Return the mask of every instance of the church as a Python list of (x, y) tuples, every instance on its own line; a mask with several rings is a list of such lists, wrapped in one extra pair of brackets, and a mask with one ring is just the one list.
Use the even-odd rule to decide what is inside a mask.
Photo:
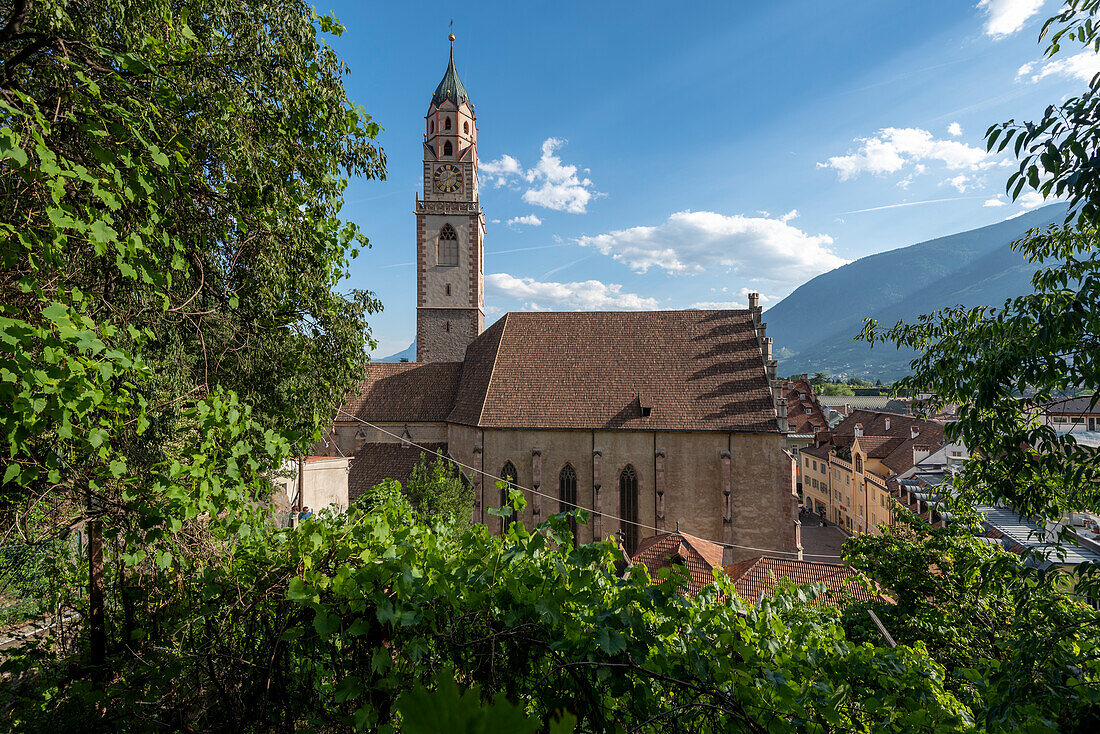
[[(500, 533), (511, 520), (534, 526), (552, 514), (580, 507), (592, 511), (588, 524), (574, 524), (578, 543), (617, 535), (631, 554), (645, 537), (677, 530), (726, 545), (729, 561), (760, 554), (758, 548), (797, 554), (800, 548), (794, 461), (787, 447), (786, 401), (756, 295), (750, 295), (748, 309), (629, 312), (511, 312), (484, 328), (485, 219), (479, 201), (477, 127), (473, 105), (455, 69), (452, 35), (450, 62), (430, 101), (425, 121), (423, 149), (423, 198), (416, 199), (416, 363), (371, 363), (358, 390), (336, 414), (327, 450), (351, 457), (349, 492), (351, 499), (385, 478), (406, 479), (424, 448), (458, 461), (475, 492), (473, 519)], [(503, 520), (486, 512), (507, 497), (496, 485), (499, 476), (524, 492), (528, 505), (518, 517)]]

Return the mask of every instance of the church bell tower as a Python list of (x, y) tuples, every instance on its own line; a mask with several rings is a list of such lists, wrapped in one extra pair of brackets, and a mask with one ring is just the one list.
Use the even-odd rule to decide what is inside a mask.
[(417, 362), (462, 361), (468, 344), (484, 330), (484, 218), (479, 202), (477, 135), (476, 121), (472, 105), (456, 71), (453, 52), (454, 35), (450, 35), (451, 51), (448, 67), (432, 98), (425, 120), (423, 163), (424, 197), (416, 201), (417, 244)]

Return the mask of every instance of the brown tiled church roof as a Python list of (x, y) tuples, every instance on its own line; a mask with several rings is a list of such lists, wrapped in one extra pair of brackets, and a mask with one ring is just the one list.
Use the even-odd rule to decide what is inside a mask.
[(739, 595), (748, 603), (755, 604), (762, 592), (769, 596), (773, 594), (777, 581), (785, 579), (799, 586), (814, 583), (824, 583), (827, 591), (813, 602), (818, 605), (841, 606), (853, 600), (866, 601), (885, 598), (870, 593), (856, 580), (861, 577), (858, 572), (842, 564), (830, 564), (759, 556), (725, 566), (724, 570), (732, 579)]
[[(366, 443), (356, 453), (351, 461), (348, 479), (348, 491), (349, 501), (354, 501), (367, 490), (375, 486), (385, 479), (395, 479), (405, 484), (424, 451), (418, 448), (397, 443)], [(423, 445), (426, 449), (441, 455), (447, 455), (447, 443), (428, 443)]]
[(449, 422), (495, 428), (686, 430), (773, 432), (779, 431), (762, 355), (750, 310), (694, 311), (509, 313), (470, 344)]
[[(461, 362), (438, 362), (434, 363), (369, 363), (365, 377), (359, 387), (357, 395), (342, 407), (342, 411), (372, 422), (444, 422), (451, 410), (462, 369)], [(337, 421), (350, 419), (343, 413), (337, 413)]]
[(672, 567), (674, 563), (685, 566), (691, 578), (684, 593), (694, 596), (705, 586), (713, 582), (713, 569), (722, 569), (723, 551), (720, 545), (683, 533), (667, 533), (642, 539), (632, 558), (632, 563), (645, 565), (654, 579), (656, 580), (658, 570)]

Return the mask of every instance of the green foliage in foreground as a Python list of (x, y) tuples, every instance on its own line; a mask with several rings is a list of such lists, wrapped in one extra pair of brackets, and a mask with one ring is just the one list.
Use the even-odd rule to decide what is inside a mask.
[[(66, 661), (28, 655), (23, 664), (37, 666), (39, 678), (29, 677), (10, 723), (20, 728), (59, 730), (95, 711), (101, 726), (123, 732), (167, 728), (240, 731), (293, 730), (306, 725), (324, 730), (384, 730), (403, 721), (395, 702), (446, 669), (463, 688), (474, 685), (519, 705), (525, 715), (545, 723), (569, 712), (579, 731), (654, 730), (679, 731), (966, 731), (972, 715), (945, 687), (944, 671), (919, 643), (892, 648), (847, 640), (837, 611), (803, 605), (807, 593), (788, 590), (757, 608), (743, 603), (724, 579), (691, 601), (678, 593), (676, 576), (654, 586), (643, 566), (621, 578), (615, 569), (618, 552), (610, 543), (571, 547), (565, 517), (531, 534), (517, 524), (503, 540), (480, 526), (417, 524), (405, 503), (387, 503), (373, 510), (309, 519), (298, 528), (245, 538), (223, 562), (184, 570), (168, 569), (149, 602), (159, 609), (155, 629), (145, 629), (111, 662), (116, 674), (102, 692), (58, 684)], [(5, 664), (6, 673), (18, 672), (18, 659)]]
[[(973, 710), (981, 727), (989, 730), (1014, 731), (1028, 721), (1037, 730), (1093, 732), (1100, 728), (1100, 662), (1095, 654), (1100, 647), (1100, 614), (1069, 593), (1076, 578), (1055, 569), (1041, 574), (1023, 558), (977, 536), (982, 530), (973, 512), (960, 505), (950, 508), (955, 520), (948, 526), (936, 529), (903, 508), (895, 512), (895, 523), (880, 536), (858, 535), (844, 542), (845, 560), (889, 588), (890, 602), (878, 601), (868, 604), (900, 644), (924, 643), (932, 658), (946, 669), (947, 687)], [(844, 624), (852, 639), (876, 641), (881, 638), (861, 605), (848, 609)]]

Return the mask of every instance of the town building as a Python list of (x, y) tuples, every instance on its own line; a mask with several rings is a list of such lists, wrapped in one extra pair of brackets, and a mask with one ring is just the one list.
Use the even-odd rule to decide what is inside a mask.
[[(756, 293), (750, 295), (747, 309), (637, 312), (511, 312), (484, 330), (484, 218), (479, 201), (476, 117), (470, 99), (457, 74), (452, 46), (451, 61), (428, 106), (423, 147), (423, 198), (416, 199), (417, 297), (417, 363), (371, 364), (359, 389), (337, 413), (325, 450), (352, 457), (350, 492), (352, 498), (385, 476), (404, 480), (424, 449), (456, 460), (473, 487), (476, 503), (472, 518), (499, 533), (514, 519), (531, 526), (556, 513), (581, 508), (593, 511), (589, 522), (576, 527), (580, 543), (617, 534), (631, 553), (643, 539), (676, 527), (715, 542), (798, 553), (799, 541), (795, 465), (787, 446), (786, 402)], [(499, 519), (487, 513), (508, 499), (497, 480), (505, 480), (524, 493), (527, 504), (517, 518)]]
[(1079, 433), (1100, 431), (1100, 400), (1094, 400), (1093, 396), (1082, 396), (1078, 397), (1066, 398), (1047, 403), (1042, 409), (1045, 423), (1062, 432), (1070, 432)]
[(898, 479), (909, 475), (916, 464), (944, 449), (943, 426), (937, 423), (889, 413), (855, 410), (831, 431), (820, 435), (817, 446), (801, 449), (800, 457), (803, 480), (803, 506), (850, 533), (865, 532), (880, 533), (878, 526), (892, 522), (891, 492), (895, 491)]

